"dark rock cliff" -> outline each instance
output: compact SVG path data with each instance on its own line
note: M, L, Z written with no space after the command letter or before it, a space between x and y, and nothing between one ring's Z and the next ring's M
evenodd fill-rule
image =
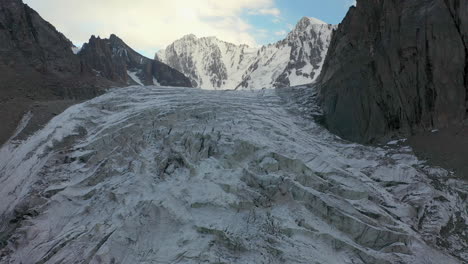
M50 24L44 20L32 9L18 0L1 0L0 5L0 74L2 82L0 88L2 98L19 95L17 90L22 90L31 97L40 97L54 95L65 97L88 97L97 93L85 85L75 85L82 82L93 84L96 78L89 72L82 68L79 58L72 53L73 44ZM75 79L79 76L81 81Z
M331 131L349 140L367 143L398 133L407 134L434 128L441 128L460 123L467 115L468 103L468 1L464 0L357 0L357 7L352 7L344 20L334 34L319 82L321 100L324 112L324 122Z
M31 112L32 118L23 130L25 135L32 133L53 117L74 103L102 94L106 88L124 86L132 82L128 80L127 70L136 72L144 84L153 84L154 75L161 85L178 86L190 86L190 82L182 74L163 64L143 57L132 50L114 35L107 41L92 39L79 57L72 51L73 45L69 40L36 12L20 0L0 0L0 115L2 122L0 129L0 145L9 139L13 134L23 116L27 113Z
M0 0L0 115L2 119L2 125L0 129L0 144L9 138L22 116L29 111L34 111L30 108L39 101L71 99L84 99L100 94L104 87L108 87L115 84L97 76L82 66L80 60L72 51L72 44L65 36L60 33L50 24L41 18L39 14L19 0Z
M124 84L138 84L129 74L135 75L143 85L149 85L158 84L166 86L171 86L192 87L189 79L181 73L161 62L144 57L132 49L119 38L112 34L109 39L103 39L92 36L88 43L86 43L78 54L84 64L95 71L99 75L107 79Z

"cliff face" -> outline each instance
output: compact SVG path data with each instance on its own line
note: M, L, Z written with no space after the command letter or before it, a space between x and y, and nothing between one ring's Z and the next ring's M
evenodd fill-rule
M352 7L346 17L333 36L319 81L321 102L323 107L326 126L333 132L345 138L360 142L371 142L377 139L397 133L406 134L417 131L450 126L460 122L467 116L468 62L468 0L373 0L367 1L357 0L357 7Z
M90 68L95 70L95 73L103 77L120 83L127 84L129 78L126 71L125 62L121 57L114 57L112 49L110 45L109 40L97 38L94 36L92 36L88 43L84 44L82 48L78 54L80 58L86 66Z
M78 58L73 55L71 48L73 44L61 34L56 31L54 27L42 19L36 12L20 1L14 0L3 0L0 4L0 50L1 54L0 58L2 66L21 67L23 63L42 73L54 73L65 74L81 70Z
M87 78L86 82L90 82L94 77L82 68L79 58L72 53L73 44L50 24L44 20L33 10L19 0L1 0L0 5L0 57L1 97L5 99L7 97L26 96L37 98L47 97L53 95L64 97L86 97L96 94L90 90L86 91L86 85L76 85L77 80L74 80L78 75L83 82ZM19 93L18 90L24 91Z
M41 18L39 14L26 5L20 0L0 0L0 113L3 123L0 129L0 144L10 137L21 118L27 111L34 111L30 108L39 101L47 101L69 99L84 99L93 97L101 92L101 88L113 85L113 83L96 76L81 65L80 60L72 51L73 44L64 36L60 33L50 24Z
M103 39L92 36L88 43L84 45L78 55L86 66L90 68L98 75L110 80L127 85L133 84L150 85L157 84L167 86L191 87L190 80L181 73L161 62L149 59L141 55L132 49L119 38L112 34L109 39Z

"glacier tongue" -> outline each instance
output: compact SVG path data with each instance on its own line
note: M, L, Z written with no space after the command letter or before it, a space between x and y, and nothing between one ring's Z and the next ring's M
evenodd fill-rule
M6 263L336 263L461 263L468 260L466 253L466 185L450 178L446 171L426 166L415 158L407 148L400 149L368 147L342 141L302 115L316 106L302 104L300 100L315 96L310 89L294 88L277 91L206 91L194 89L134 86L115 90L92 100L72 107L52 120L46 127L24 142L5 145L0 150L0 239L1 245L0 262Z

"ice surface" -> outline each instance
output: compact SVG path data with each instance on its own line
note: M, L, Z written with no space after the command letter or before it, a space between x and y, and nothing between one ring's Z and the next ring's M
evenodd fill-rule
M0 263L334 263L461 263L468 260L466 240L466 185L449 177L445 170L428 167L414 157L409 149L377 148L358 145L338 139L306 117L318 109L311 99L317 94L305 88L255 91L206 91L195 89L135 86L112 90L105 95L72 107L56 117L42 130L20 144L6 144L0 150L0 218Z

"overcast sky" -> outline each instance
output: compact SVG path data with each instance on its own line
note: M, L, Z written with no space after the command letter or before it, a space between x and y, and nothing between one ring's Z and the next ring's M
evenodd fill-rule
M193 33L198 36L215 36L220 39L238 44L247 44L253 46L271 43L283 38L297 22L303 16L315 17L329 23L336 24L341 21L354 0L81 0L77 1L61 0L23 0L37 11L77 45L87 42L91 35L106 37L113 33L120 37L133 48L149 57L153 57L154 52L166 46L184 35Z

